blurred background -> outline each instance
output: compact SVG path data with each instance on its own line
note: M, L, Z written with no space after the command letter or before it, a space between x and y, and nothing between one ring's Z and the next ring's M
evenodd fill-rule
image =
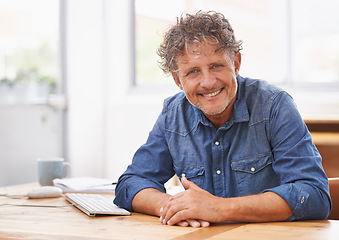
M170 77L163 74L157 64L156 50L166 29L184 12L194 13L199 10L214 10L223 13L233 26L237 38L243 40L242 63L240 74L245 77L260 78L276 84L287 90L294 98L304 119L339 121L339 16L339 1L333 0L134 0L0 0L0 186L37 181L36 157L63 157L72 164L72 177L90 176L117 179L131 161L134 153L139 146L144 143L162 107L163 99L179 91Z

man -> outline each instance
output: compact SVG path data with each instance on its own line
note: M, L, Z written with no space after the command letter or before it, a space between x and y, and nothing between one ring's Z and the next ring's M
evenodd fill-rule
M175 82L183 92L165 100L163 110L149 135L147 142L136 152L132 163L120 178L116 190L115 204L130 210L160 216L160 221L165 224L196 227L207 226L211 223L234 221L249 222L284 221L311 219L326 219L331 209L328 181L321 164L321 157L312 142L311 136L300 115L291 97L284 91L264 81L245 78L238 75L241 63L241 41L236 40L231 26L222 14L214 12L199 12L194 15L186 14L167 32L158 52L161 58L161 68L167 73L171 73ZM173 196L167 195L163 184L175 174L178 176L186 190Z

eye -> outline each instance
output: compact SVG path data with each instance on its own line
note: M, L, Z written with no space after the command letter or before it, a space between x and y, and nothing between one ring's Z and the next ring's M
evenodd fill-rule
M192 70L191 70L187 72L186 76L188 76L194 74L198 72L198 70L194 70L196 69Z
M221 69L223 66L224 65L216 64L214 65L210 68L214 69L218 70L216 69Z

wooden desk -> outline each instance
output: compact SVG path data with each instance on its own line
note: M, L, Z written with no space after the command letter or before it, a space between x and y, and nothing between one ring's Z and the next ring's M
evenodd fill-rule
M178 240L183 239L187 240L196 239L235 239L239 240L244 239L259 240L272 239L306 240L319 239L338 239L339 233L339 221L322 221L284 222L251 224L241 223L213 225L208 228L184 228L176 226L167 226L160 223L157 217L134 213L130 216L111 216L89 217L72 206L61 208L26 207L14 206L6 206L2 205L0 208L0 239L46 239L53 240L58 239L67 240L82 239L80 240L109 239L144 239L148 240L157 239L173 239ZM68 202L62 198L34 200L22 199L12 199L4 197L0 197L0 204L9 203L59 205L64 205ZM33 188L39 186L36 184L25 184L6 188L8 194L22 194ZM4 193L5 189L0 187L0 194ZM113 195L107 197L113 199Z

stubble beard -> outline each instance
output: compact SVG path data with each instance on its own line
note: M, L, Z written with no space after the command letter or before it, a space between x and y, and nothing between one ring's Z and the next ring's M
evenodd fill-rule
M226 110L227 108L231 103L235 97L237 92L238 87L237 82L236 80L235 82L236 86L232 96L227 98L226 101L221 109L214 111L209 111L202 106L201 105L199 102L196 104L195 105L190 102L191 104L195 106L199 109L205 114L207 115L214 116L220 114Z

